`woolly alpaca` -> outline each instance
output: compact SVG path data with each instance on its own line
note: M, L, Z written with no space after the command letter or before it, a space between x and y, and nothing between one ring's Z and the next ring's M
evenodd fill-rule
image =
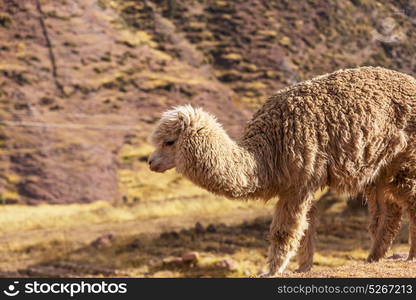
M151 136L152 143L156 146L156 150L149 158L150 169L161 172L174 167L196 184L216 194L238 199L257 198L266 200L278 196L270 229L269 276L282 272L301 244L299 261L301 270L310 269L313 244L314 220L313 195L316 190L327 186L336 191L353 195L362 191L366 193L374 219L371 226L373 235L373 246L370 256L376 258L383 255L385 245L391 243L396 226L391 226L397 218L397 207L405 207L410 214L411 230L411 246L409 257L414 257L416 253L416 173L416 112L416 80L408 75L381 68L364 67L355 69L342 70L315 78L281 90L267 100L246 126L243 136L237 141L232 141L215 118L201 109L183 106L164 113ZM377 203L395 203L393 217L377 208Z

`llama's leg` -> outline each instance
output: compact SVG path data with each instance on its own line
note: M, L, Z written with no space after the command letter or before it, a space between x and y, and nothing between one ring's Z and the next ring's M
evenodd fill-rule
M416 205L415 207L416 201L416 194L415 196L411 196L407 195L407 197L403 198L401 198L401 203L399 204L404 204L405 209L408 213L409 217L409 238L410 248L407 260L412 260L416 259ZM415 188L416 186L416 181L415 183Z
M398 170L393 177L388 187L401 207L408 212L410 224L409 225L409 235L410 249L408 259L413 260L416 256L416 153L411 152L402 157Z
M409 210L409 236L410 248L408 258L408 260L412 260L416 259L416 208L413 208Z
M377 199L376 189L375 187L371 187L366 190L364 196L367 202L369 215L370 219L368 229L370 233L371 239L373 241L374 241L377 231L378 225L382 215L382 203L380 203Z
M316 205L312 205L307 215L307 219L309 224L308 228L305 231L305 233L301 240L300 245L297 256L299 268L295 272L305 272L309 271L312 267L313 263L313 258L315 247L316 231L317 223L316 225L317 217L317 210Z
M377 261L384 257L392 243L400 228L402 216L402 208L397 204L392 196L385 193L383 189L380 186L377 190L377 197L376 202L378 203L379 215L375 217L377 218L377 228L370 228L370 232L372 233L372 244L369 256L366 261L371 262ZM369 200L369 204L373 201Z
M313 195L310 193L301 196L294 193L291 197L289 196L281 197L278 201L276 205L272 223L270 229L270 234L269 238L271 244L269 250L268 263L269 261L269 272L266 276L274 276L276 272L281 273L284 271L291 258L296 253L304 231L308 228L307 215L313 200Z

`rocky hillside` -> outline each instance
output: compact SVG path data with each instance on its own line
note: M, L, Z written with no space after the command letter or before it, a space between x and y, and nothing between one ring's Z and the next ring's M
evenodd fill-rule
M145 141L152 125L163 110L177 104L190 103L202 106L217 115L232 135L236 135L253 110L273 91L301 80L341 68L365 65L380 65L416 75L416 1L376 1L362 0L340 1L311 0L307 1L223 0L134 0L0 0L0 203L63 203L121 199L128 201L150 186L140 177L146 167L145 160L150 150Z

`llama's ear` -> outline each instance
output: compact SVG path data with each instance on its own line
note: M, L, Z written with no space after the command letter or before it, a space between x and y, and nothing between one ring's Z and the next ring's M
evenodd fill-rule
M181 130L183 131L189 127L190 125L190 117L184 113L178 112L178 119L180 126Z

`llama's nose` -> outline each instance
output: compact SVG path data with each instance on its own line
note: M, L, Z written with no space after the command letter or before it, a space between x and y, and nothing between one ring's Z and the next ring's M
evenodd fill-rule
M151 165L154 160L150 158L148 160L148 164Z

